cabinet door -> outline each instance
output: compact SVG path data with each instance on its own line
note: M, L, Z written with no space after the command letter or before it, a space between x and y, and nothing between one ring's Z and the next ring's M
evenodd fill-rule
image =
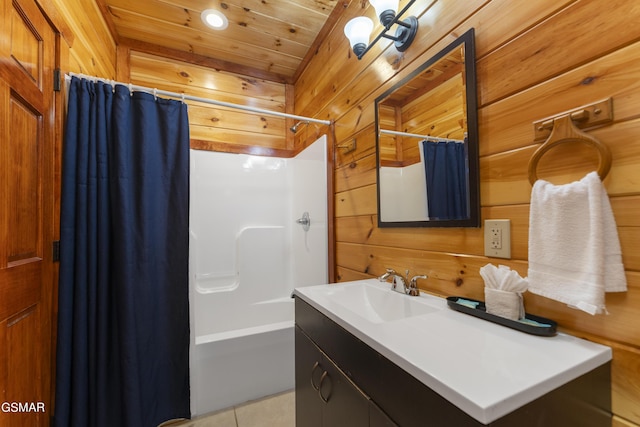
M370 420L369 425L371 427L398 427L374 402L370 400L369 407Z
M318 385L323 371L320 365L322 362L322 354L308 338L296 326L295 331L295 373L296 425L301 426L318 427L322 426L322 409L323 403L320 399L318 393Z
M369 427L369 400L346 376L297 326L295 332L295 350L296 416L296 425L307 427L323 426L328 427Z
M369 426L369 400L338 368L335 364L326 358L326 363L325 370L319 386L319 395L324 405L323 410L323 426L328 427L365 427Z

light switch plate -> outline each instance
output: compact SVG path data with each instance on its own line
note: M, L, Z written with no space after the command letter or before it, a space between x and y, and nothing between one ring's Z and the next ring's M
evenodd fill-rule
M495 220L484 220L484 238L485 256L510 259L511 255L510 221L509 219L508 219L499 219Z

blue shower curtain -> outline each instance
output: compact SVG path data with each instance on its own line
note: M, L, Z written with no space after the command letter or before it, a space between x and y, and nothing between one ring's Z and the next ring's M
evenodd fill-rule
M60 271L59 282L55 427L154 427L169 419L190 417L189 372L188 237L189 174L189 135L187 106L178 101L155 99L153 95L137 92L131 95L127 87L73 78L70 83L62 175Z
M466 157L466 143L452 142L432 142L426 140L422 142L425 161L425 168L427 184L427 198L429 218L433 220L444 220L465 219L469 218L467 179L468 175Z

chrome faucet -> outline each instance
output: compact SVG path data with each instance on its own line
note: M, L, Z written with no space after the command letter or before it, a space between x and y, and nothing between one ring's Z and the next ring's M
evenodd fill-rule
M392 290L399 292L404 293L411 296L419 296L420 293L417 284L417 279L425 279L428 277L425 275L418 275L413 277L409 280L409 270L406 270L404 277L395 271L395 270L387 268L385 273L378 278L379 281L384 282L390 277L392 278ZM397 286L401 284L401 288Z

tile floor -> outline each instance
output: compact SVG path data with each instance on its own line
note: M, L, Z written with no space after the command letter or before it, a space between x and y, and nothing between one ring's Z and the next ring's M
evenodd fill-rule
M170 424L170 427L295 427L295 396L293 391L290 391L243 404L235 407L218 411L214 413L195 417L194 419Z

